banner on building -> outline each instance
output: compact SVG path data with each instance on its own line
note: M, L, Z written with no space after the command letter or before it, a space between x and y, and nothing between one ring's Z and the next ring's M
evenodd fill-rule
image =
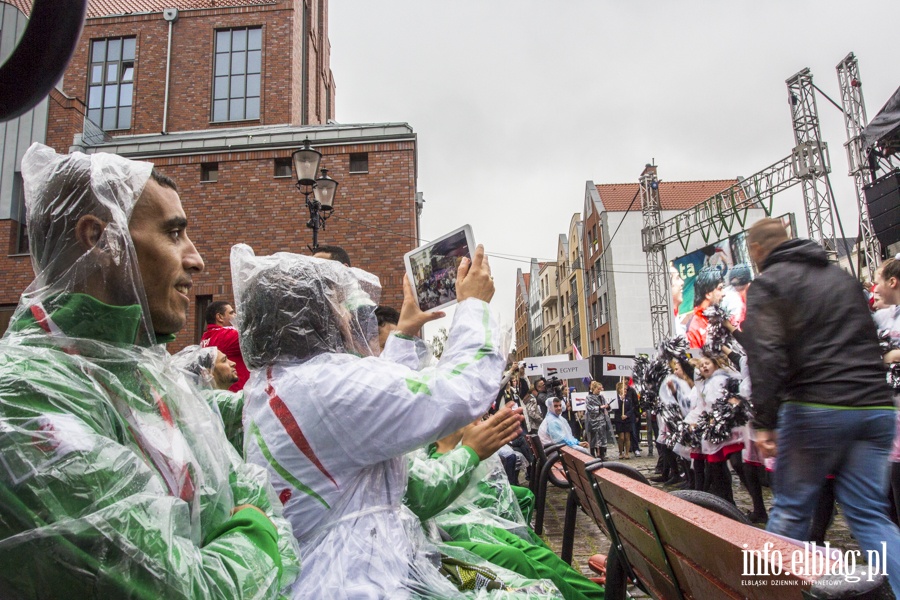
M732 323L736 326L742 322L746 312L746 294L748 285L756 274L756 270L750 258L745 230L671 261L670 266L672 301L678 315L683 317L693 311L695 298L695 283L700 272L706 270L718 270L725 285L721 305L732 317ZM794 218L792 212L780 217L791 239L795 236Z
M545 362L542 366L544 377L550 377L555 376L561 379L580 379L586 377L590 377L590 369L589 360L585 359L573 361L568 360L557 362Z
M567 355L552 355L550 356L529 357L519 362L520 365L526 367L525 375L529 377L536 377L544 375L543 374L542 364L550 362L560 362L569 360Z
M633 362L633 358L629 357L621 358L623 357L602 356L603 372L603 376L626 376L630 377L632 374Z

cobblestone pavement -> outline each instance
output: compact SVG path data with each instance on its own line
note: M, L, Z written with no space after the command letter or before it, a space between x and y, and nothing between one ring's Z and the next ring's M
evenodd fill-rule
M588 576L596 576L589 570L587 562L589 557L597 553L607 554L610 542L585 513L579 512L576 521L576 533L573 552L573 566ZM561 547L567 491L550 486L545 512L543 539L558 555ZM859 549L843 518L840 507L837 506L833 522L826 538L834 546L844 550ZM644 456L622 461L643 473L648 479L656 475L655 470L658 456L647 456L645 447ZM742 511L749 512L752 507L752 503L747 492L740 483L737 477L733 475L733 485L735 502ZM772 495L770 488L762 488L767 507L771 507ZM667 488L654 483L654 487L670 491L675 488ZM615 449L611 449L611 457L616 455ZM644 597L635 594L635 598Z

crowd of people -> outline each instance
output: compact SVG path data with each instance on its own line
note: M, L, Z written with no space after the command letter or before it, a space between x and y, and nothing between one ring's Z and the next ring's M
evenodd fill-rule
M202 342L171 356L164 347L184 327L193 277L206 267L191 240L176 183L147 164L101 153L63 155L36 143L22 160L34 281L24 292L0 348L0 588L4 597L269 598L603 598L604 588L560 560L528 526L535 497L515 477L533 459L524 432L604 458L615 438L622 459L635 450L643 413L660 455L660 482L692 486L732 500L731 465L751 493L757 522L767 517L760 490L766 460L777 456L770 530L806 540L814 507L828 479L862 548L900 548L900 533L887 517L888 458L898 421L882 364L900 364L900 261L885 262L876 291L885 307L873 320L860 290L809 242L789 240L768 219L750 230L750 252L763 274L746 291L746 320L738 330L714 308L721 298L721 281L698 282L699 302L683 337L670 341L610 398L592 381L582 424L564 385L540 378L531 385L518 366L509 367L497 316L490 306L495 284L482 246L453 271L458 304L444 353L436 360L417 333L444 313L421 309L407 280L400 309L380 305L378 277L350 265L350 255L339 247L320 247L314 257L283 252L259 257L249 245L236 244L230 253L234 303L211 303ZM893 482L896 496L900 441L893 441ZM823 288L842 299L821 311ZM896 551L887 555L889 574L900 573ZM886 338L882 353L875 334L876 319Z
M432 270L423 274L417 284L417 295L424 311L445 304L454 298L456 283L456 272L460 258L454 256L432 257Z
M0 478L0 587L3 597L292 598L602 598L603 588L558 559L528 527L534 495L509 483L499 457L504 446L521 438L522 409L510 404L488 414L501 389L507 350L490 302L495 288L483 247L461 261L454 275L458 305L444 353L438 361L416 335L424 324L444 314L420 310L407 280L400 310L377 305L380 287L377 277L351 266L348 254L332 246L312 257L286 253L258 257L249 246L237 244L230 254L235 302L210 305L202 344L170 356L165 347L185 325L192 279L206 267L187 233L188 225L175 182L145 163L100 153L63 155L36 143L22 160L34 281L24 292L0 348Z

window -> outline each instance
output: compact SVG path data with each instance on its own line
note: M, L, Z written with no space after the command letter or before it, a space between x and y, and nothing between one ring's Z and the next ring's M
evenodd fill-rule
M274 177L285 177L290 178L292 175L292 162L291 158L276 158L274 161Z
M258 27L221 30L216 30L215 51L213 106L212 121L229 121L260 119L261 62L261 45L262 29Z
M4 334L8 328L11 319L17 306L16 304L4 304L0 306L0 335Z
M195 320L194 343L199 344L202 336L206 329L206 312L213 299L212 295L199 295L195 297Z
M88 118L106 131L131 128L132 117L136 38L132 37L119 38L92 39L88 84Z
M217 161L212 163L201 163L201 182L218 182L218 165Z
M27 232L25 207L24 188L22 176L20 172L15 172L13 182L13 200L11 218L14 224L11 233L10 254L27 254L29 251L29 244Z
M350 153L350 165L349 169L350 173L368 173L368 153Z

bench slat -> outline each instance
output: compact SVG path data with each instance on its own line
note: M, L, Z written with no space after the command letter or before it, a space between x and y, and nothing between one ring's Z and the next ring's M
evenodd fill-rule
M709 580L709 574L714 573L714 577L740 597L774 599L801 599L803 590L810 588L810 581L791 575L770 576L769 585L762 587L742 586L743 559L742 544L748 544L748 548L761 549L766 542L773 543L772 549L778 549L785 558L785 564L789 564L791 554L798 546L777 539L758 529L736 522L619 474L601 469L593 473L613 514L613 521L617 529L629 519L649 531L648 509L671 557L673 553L679 557L675 574L681 583L683 576L692 581ZM640 537L630 529L627 537L623 528L621 537L640 543ZM774 580L791 581L790 585L776 585ZM696 565L702 565L703 573L697 571ZM686 579L681 585L691 588Z

